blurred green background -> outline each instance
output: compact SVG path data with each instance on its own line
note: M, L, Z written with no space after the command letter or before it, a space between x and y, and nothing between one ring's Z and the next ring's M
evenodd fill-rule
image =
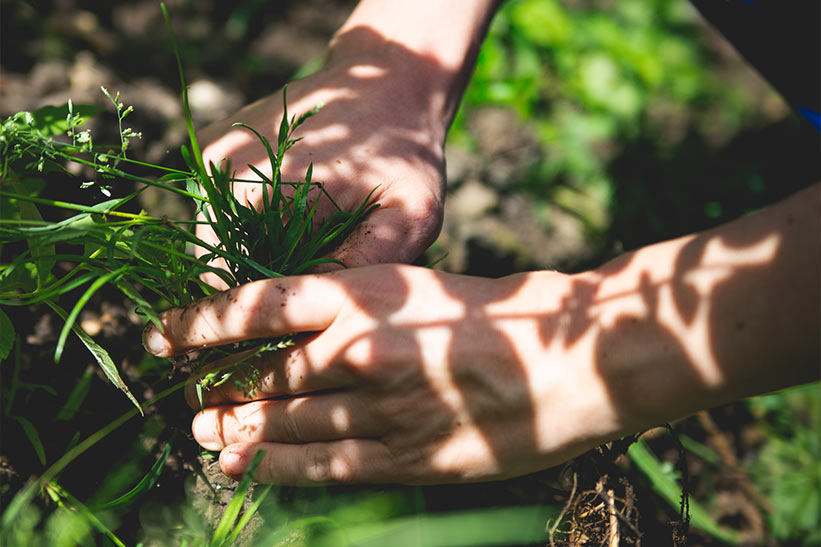
M581 268L596 264L618 252L709 227L769 204L819 179L819 137L809 124L798 121L784 102L714 29L708 27L690 4L679 0L574 1L514 0L506 3L495 19L449 141L450 148L461 147L480 152L483 163L468 173L496 192L526 192L548 236L572 215L572 231L584 234L576 249L560 249L555 255L517 256L517 266ZM528 255L518 247L513 254Z

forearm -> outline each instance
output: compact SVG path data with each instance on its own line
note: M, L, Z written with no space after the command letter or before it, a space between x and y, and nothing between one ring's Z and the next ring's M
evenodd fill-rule
M821 269L818 244L821 186L815 185L768 209L709 231L651 246L619 258L597 270L578 276L577 282L585 282L597 287L587 313L598 333L592 355L604 391L626 431L683 416L700 409L819 378L819 273Z
M362 0L330 43L327 64L348 63L353 59L359 59L366 66L370 59L378 58L377 66L384 67L383 61L387 59L391 77L404 94L411 93L417 101L430 108L434 116L443 121L446 130L452 120L471 74L488 26L501 0L395 0Z

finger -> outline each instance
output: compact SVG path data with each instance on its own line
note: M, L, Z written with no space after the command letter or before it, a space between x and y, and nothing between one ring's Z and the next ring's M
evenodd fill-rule
M345 267L350 268L380 263L410 263L420 255L437 237L442 225L441 204L432 199L418 199L412 204L408 202L384 200L380 202L380 207L371 213L363 222L359 224L340 246L330 254L330 257L341 261Z
M204 448L210 450L220 450L228 445L240 442L302 443L350 438L376 438L385 432L386 426L374 418L366 400L362 396L343 391L337 391L277 400L261 400L238 405L227 405L207 408L195 416L192 425L192 431L197 442Z
M249 359L258 349L249 350L209 364L198 375L193 376L186 387L186 400L192 408L199 409L203 406L213 406L222 404L244 402L286 395L294 395L323 390L336 389L350 385L350 379L344 368L327 366L333 359L317 353L323 350L321 344L309 344L316 337L304 338L291 347L265 352ZM231 378L217 386L200 390L202 401L196 390L196 383L207 375L214 373L218 375L230 372Z
M313 485L359 483L403 483L413 482L411 467L398 462L388 448L378 440L366 439L345 439L337 441L300 444L252 443L240 443L228 446L220 455L220 465L226 475L239 480L251 463L257 452L262 450L264 455L254 477L257 482L290 485Z
M144 329L143 342L148 352L161 357L167 357L198 348L222 345L242 340L274 337L292 333L322 330L329 326L337 315L345 299L344 287L332 275L304 276L261 280L224 291L182 307L169 310L160 315L162 332L151 323Z

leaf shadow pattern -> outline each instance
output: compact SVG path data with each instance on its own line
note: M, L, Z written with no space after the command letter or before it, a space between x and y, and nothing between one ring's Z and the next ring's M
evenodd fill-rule
M321 182L341 210L352 211L374 190L373 201L380 203L380 209L359 225L337 253L345 261L357 265L382 261L410 262L435 238L441 227L441 204L444 192L444 165L442 121L434 118L446 102L454 100L444 84L455 72L433 59L413 52L385 38L369 27L356 27L334 37L334 46L349 52L341 61L330 54L323 70L288 84L288 111L300 114L321 104L321 110L294 133L301 141L290 150L284 161L282 171L284 181L301 180L309 165L313 165L313 181ZM247 124L270 138L278 133L282 101L275 95L258 100L227 119L209 126L200 132L206 162L218 163L227 157L240 180L259 180L247 166L254 165L270 176L265 150L246 133L231 126L237 122ZM401 73L422 74L431 81L431 93L420 94L402 83ZM251 203L258 203L263 194L257 182L235 184L235 193ZM329 200L320 199L315 220L320 223L336 209ZM386 95L393 98L388 104L371 98Z
M259 365L265 368L260 397L274 397L263 402L223 407L218 411L232 438L221 432L223 445L241 441L286 443L288 451L298 444L311 469L306 482L448 483L502 479L554 466L603 442L677 418L720 401L812 379L812 367L798 367L774 380L747 380L738 389L728 383L742 374L750 360L813 362L812 350L801 339L818 335L817 321L790 332L789 311L813 318L811 296L786 290L797 276L812 276L819 270L816 256L789 257L801 249L785 241L807 227L789 215L776 227L747 220L718 235L708 233L680 240L668 266L648 264L643 253L628 255L595 272L570 277L548 272L512 276L495 281L444 274L405 266L389 265L279 281L247 291L237 312L213 317L207 329L260 333L289 314L299 314L303 304L339 308L329 325ZM762 291L777 291L787 311L754 306L743 318L735 317L733 305ZM635 286L608 293L603 281L627 273L635 280ZM783 262L803 265L793 277L773 275L773 265ZM331 280L336 296L311 296L311 286ZM297 465L277 475L286 483L301 476ZM773 342L764 350L749 341L766 336ZM331 446L337 441L364 439L370 442ZM550 291L532 292L537 284L550 286ZM538 356L536 362L524 360L523 355Z
M698 236L685 240L667 265L641 263L641 254L624 255L593 273L565 278L546 302L533 302L527 313L512 312L503 304L528 288L527 276L509 276L491 290L471 282L457 283L431 272L425 298L401 266L386 266L368 283L341 285L345 299L359 314L356 334L334 346L331 333L341 329L342 317L325 331L302 338L298 344L262 366L265 401L255 408L253 418L239 412L244 405L221 406L218 423L233 422L218 433L228 444L227 429L241 431L245 441L286 444L312 468L308 483L362 482L355 469L372 464L376 453L392 463L373 472L364 482L387 483L465 482L504 479L560 463L602 442L675 418L716 402L711 392L722 390L724 378L735 376L750 358L739 339L772 337L771 359L813 360L814 356L801 352L783 320L784 310L758 310L752 323L732 316L732 303L768 291L788 292L781 277L774 286L771 264L795 261L786 239L807 228L786 217L778 228L756 229L752 224L720 237ZM419 135L428 133L421 117L403 115L404 110L418 106L413 98L398 92L395 110L368 114L392 127L392 139L378 143L353 106L368 96L361 89L363 79L376 86L387 72L417 64L433 75L444 69L384 41L372 31L360 28L349 32L376 47L391 47L404 62L387 66L369 65L364 71L347 68L322 112L305 124L303 144L313 151L301 155L297 145L284 171L297 174L313 161L315 179L335 185L333 193L342 209L350 208L362 191L381 185L377 200L385 200L382 211L398 211L415 196L389 193L406 181L373 179L372 163L386 159L402 161L411 171L428 173L441 183L441 159ZM242 310L246 329L255 331L307 287L292 279L288 291L275 291ZM616 423L597 423L594 411L569 418L563 405L590 390L603 390ZM371 239L389 248L412 237L413 221L403 230L387 232L366 221L349 243L351 251ZM237 165L258 163L263 153L238 139L216 156L231 156ZM586 352L594 368L589 384L561 385L583 364L555 357ZM638 271L636 285L619 294L602 296L601 279ZM300 389L292 371L324 374L329 385ZM295 422L332 422L331 433L324 439L294 427ZM518 350L524 342L533 343L534 333L545 360L525 363ZM255 123L262 132L274 133L276 116L267 128L256 124L258 105L251 105L236 121ZM818 302L818 294L784 300L784 309L808 307ZM380 418L369 432L357 432L353 419L369 414ZM751 383L740 392L722 391L724 397L740 397L775 387ZM819 270L817 257L804 257L797 275L812 275ZM535 368L551 369L549 390L532 382ZM325 400L327 412L310 416L300 401ZM697 356L686 341L695 328L707 351ZM350 442L336 455L324 449L340 439L375 441L369 444ZM711 259L711 248L719 245L731 259L721 265ZM290 88L292 97L310 102L319 98L301 94L299 81ZM657 359L651 366L634 366L645 353ZM208 328L218 332L233 316L216 321ZM441 440L430 443L430 431L441 432ZM431 213L430 206L415 211L419 218ZM809 379L783 377L784 385ZM705 373L703 358L716 367ZM283 423L273 424L273 416L286 417ZM335 119L333 126L323 125L323 119ZM806 328L818 332L817 321ZM323 352L308 350L325 344ZM342 370L337 377L327 371Z

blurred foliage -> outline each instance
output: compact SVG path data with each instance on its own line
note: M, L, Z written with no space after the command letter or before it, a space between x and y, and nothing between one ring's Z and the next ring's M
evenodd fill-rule
M821 387L817 383L749 400L750 411L758 418L759 426L766 436L766 442L757 456L748 463L749 470L756 483L772 503L772 511L768 514L770 530L776 540L783 541L790 540L805 545L821 545Z
M449 142L470 144L469 118L476 109L490 104L514 109L526 131L534 135L543 153L516 187L529 189L536 198L555 203L582 217L592 239L618 240L618 246L629 248L714 225L781 196L767 195L755 160L723 159L724 168L713 173L703 161L740 134L787 115L783 102L731 55L716 55L721 39L707 31L697 12L689 3L678 0L573 1L545 0L511 0L504 5L494 20ZM676 176L686 166L687 177ZM657 191L659 197L642 195Z

